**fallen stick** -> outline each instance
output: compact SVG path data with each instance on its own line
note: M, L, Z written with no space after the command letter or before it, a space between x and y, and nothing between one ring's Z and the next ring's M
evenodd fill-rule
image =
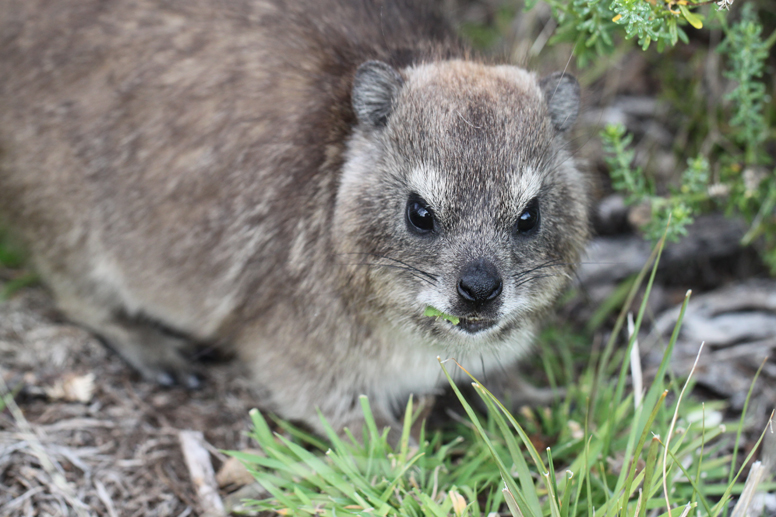
M218 493L217 485L214 472L206 446L203 434L197 431L181 430L179 435L183 456L192 481L196 489L198 500L205 516L210 517L221 517L226 515L223 503Z

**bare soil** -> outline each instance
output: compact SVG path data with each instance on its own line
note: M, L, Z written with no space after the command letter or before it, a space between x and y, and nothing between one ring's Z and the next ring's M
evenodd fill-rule
M20 515L199 516L198 500L183 460L178 434L183 429L201 430L210 446L215 469L226 458L219 450L248 448L248 412L257 402L236 364L208 365L206 386L198 391L160 387L139 378L124 362L83 329L62 320L43 288L27 288L0 306L0 372L26 419L20 422L8 408L0 414L0 516Z

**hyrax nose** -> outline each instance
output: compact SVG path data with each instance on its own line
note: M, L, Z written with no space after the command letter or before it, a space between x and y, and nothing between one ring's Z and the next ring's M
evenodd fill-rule
M466 301L479 304L493 300L499 296L502 290L503 284L502 280L495 265L486 260L481 258L468 264L464 269L459 280L457 288L459 295Z

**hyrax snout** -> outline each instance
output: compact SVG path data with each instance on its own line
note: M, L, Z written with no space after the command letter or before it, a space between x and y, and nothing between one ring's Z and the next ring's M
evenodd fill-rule
M256 403L317 427L317 408L336 426L358 425L358 395L367 393L379 421L390 424L396 403L409 394L435 391L442 379L436 356L454 356L478 370L516 361L529 345L536 323L561 292L587 236L585 180L567 149L565 134L577 115L579 92L575 79L560 73L540 79L519 67L486 63L472 56L431 8L409 1L284 0L176 1L69 0L56 2L0 0L0 217L26 240L34 263L69 318L91 329L150 380L197 384L185 356L193 341L231 348L269 397ZM429 307L460 320L424 316Z

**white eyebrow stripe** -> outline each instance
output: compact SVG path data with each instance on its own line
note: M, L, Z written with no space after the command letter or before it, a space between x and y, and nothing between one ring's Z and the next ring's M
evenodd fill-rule
M433 167L423 164L412 169L408 175L407 181L409 188L420 196L433 207L440 207L444 199L447 188L448 177Z
M510 185L511 191L516 197L516 202L521 210L533 199L537 197L542 187L542 180L541 175L536 172L532 167L526 166L522 171L516 172L510 176L512 180Z
M411 191L419 195L433 208L439 209L445 204L446 194L449 193L448 184L450 180L449 176L436 168L427 164L422 164L412 168L407 176L407 185ZM533 167L527 166L509 175L508 196L513 199L513 210L522 211L530 201L538 196L543 186L543 180Z

